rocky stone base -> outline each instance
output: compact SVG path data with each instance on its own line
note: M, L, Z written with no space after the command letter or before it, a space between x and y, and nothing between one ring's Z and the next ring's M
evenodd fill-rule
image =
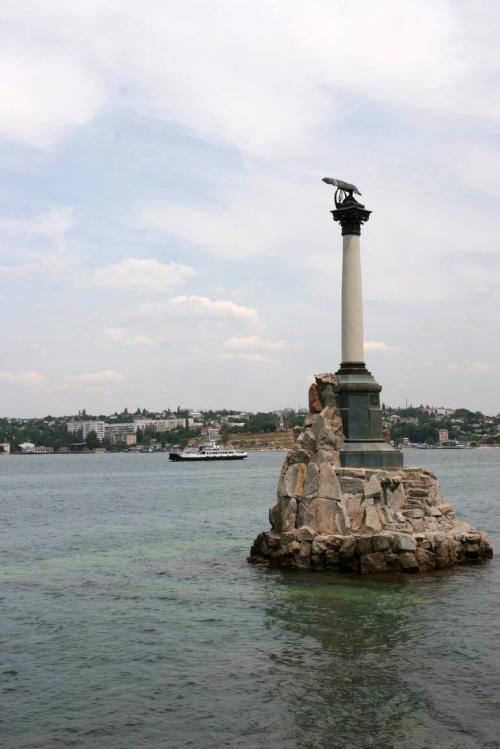
M344 442L340 414L334 402L335 375L327 374L318 376L310 392L310 415L306 417L303 428L295 428L295 444L286 457L278 484L277 501L269 510L271 530L260 534L252 545L249 561L270 564L279 567L316 570L339 569L365 574L396 571L410 572L425 571L492 558L492 549L488 537L467 524L455 520L453 507L444 500L436 477L429 471L417 468L375 469L346 468L340 466L339 452Z
M374 534L328 535L317 533L307 526L281 533L270 531L259 534L251 549L249 561L284 568L319 570L335 570L367 574L394 572L422 572L445 568L455 565L478 562L492 557L491 545L485 535L463 524L464 528L457 527L452 531L409 534L384 531Z

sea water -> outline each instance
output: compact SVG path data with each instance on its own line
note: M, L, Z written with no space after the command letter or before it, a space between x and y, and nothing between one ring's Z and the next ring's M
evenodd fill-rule
M165 454L120 454L0 457L0 612L1 682L0 745L9 749L75 747L85 749L263 747L277 749L389 749L492 749L500 746L500 556L487 564L420 576L404 576L395 580L272 570L245 562L250 544L259 531L268 528L267 509L273 498L284 453L253 453L245 462L170 464ZM405 452L406 463L431 468L440 479L447 499L456 505L457 515L491 534L494 547L500 554L500 449Z

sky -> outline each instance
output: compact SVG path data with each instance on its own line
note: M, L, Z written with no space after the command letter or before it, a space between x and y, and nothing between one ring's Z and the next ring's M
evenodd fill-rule
M499 413L500 199L500 9L496 0L310 0L141 0L43 0L3 0L0 19L0 415L25 417L142 408L227 408L257 411L304 406L313 373L337 370L340 360L341 235L331 216L334 192L320 178L334 176L356 183L371 214L361 239L367 365L383 388L381 399L391 406L426 404Z

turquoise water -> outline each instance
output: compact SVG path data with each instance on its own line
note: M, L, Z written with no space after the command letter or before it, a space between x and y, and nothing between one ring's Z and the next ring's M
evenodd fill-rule
M258 453L242 463L191 465L169 463L165 455L13 456L0 458L0 585L1 710L0 745L9 749L74 747L91 748L271 747L279 749L500 748L500 556L487 565L419 577L410 575L396 581L356 579L339 575L275 571L246 564L245 558L255 534L268 526L267 509L273 498L283 453ZM406 462L433 468L460 516L490 532L495 549L500 553L500 450L406 451Z

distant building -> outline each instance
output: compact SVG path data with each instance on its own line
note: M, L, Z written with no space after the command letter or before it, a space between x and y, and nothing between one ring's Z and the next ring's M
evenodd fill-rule
M137 441L136 436L136 428L134 423L126 423L121 423L105 424L104 433L104 437L109 440L112 445L122 442L127 444L127 438L133 436L135 445Z
M203 436L208 440L212 441L216 441L219 439L220 433L219 427L213 426L203 427L202 432Z
M449 439L449 435L448 430L444 429L440 429L439 432L439 443L442 444L448 441Z
M139 430L144 431L149 428L154 430L156 432L165 432L172 431L179 427L190 428L194 423L193 418L181 418L171 417L173 418L157 419L134 419L135 431Z
M19 445L19 450L24 453L31 453L33 452L35 448L35 444L30 442L24 442Z
M105 436L105 422L97 420L74 420L67 422L67 432L74 434L81 431L82 435L82 440L86 440L89 433L93 431L96 432L97 437L101 442Z
M277 429L278 432L283 432L287 431L287 426L285 421L283 412L279 412L278 418Z
M0 454L10 454L11 449L10 448L10 443L8 442L0 442Z

